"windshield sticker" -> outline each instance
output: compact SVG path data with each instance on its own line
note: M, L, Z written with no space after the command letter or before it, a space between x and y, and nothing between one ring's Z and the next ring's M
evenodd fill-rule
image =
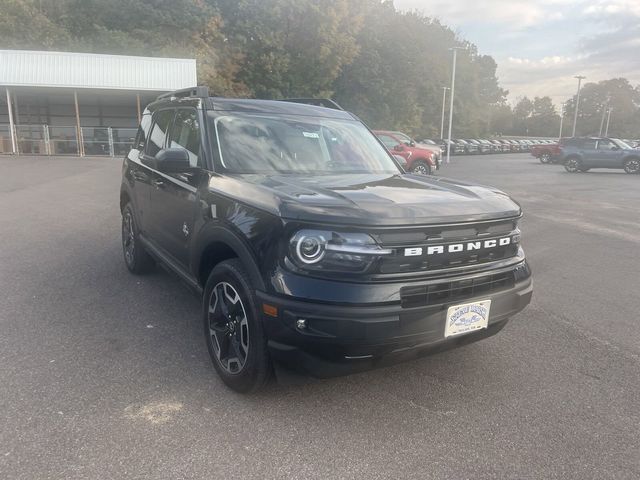
M319 139L320 138L318 133L312 132L304 132L303 130L303 136L307 138L315 138Z

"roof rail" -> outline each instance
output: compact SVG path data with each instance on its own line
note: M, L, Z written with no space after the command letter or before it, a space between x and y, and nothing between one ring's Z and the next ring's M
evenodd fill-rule
M318 106L339 110L345 110L333 100L328 98L289 98L280 100L281 101L296 103L306 104Z
M184 98L188 97L203 98L209 98L209 88L206 86L196 86L193 87L177 90L159 95L156 100L167 98Z

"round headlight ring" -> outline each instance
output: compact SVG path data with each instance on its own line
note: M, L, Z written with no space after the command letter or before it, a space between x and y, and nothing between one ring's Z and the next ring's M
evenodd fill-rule
M325 252L325 241L320 237L308 235L303 236L297 241L295 249L298 259L305 264L315 264L323 259Z

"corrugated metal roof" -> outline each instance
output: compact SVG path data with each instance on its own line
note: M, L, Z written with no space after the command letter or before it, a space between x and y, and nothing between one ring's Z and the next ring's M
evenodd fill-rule
M186 59L126 56L82 53L10 50L0 50L0 85L11 86L87 88L162 91L169 91L193 86L197 84L195 59Z

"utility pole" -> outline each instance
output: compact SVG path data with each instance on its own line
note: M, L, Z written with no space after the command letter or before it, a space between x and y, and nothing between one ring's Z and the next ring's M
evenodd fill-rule
M442 106L441 127L441 133L440 138L443 139L444 137L444 122L445 114L446 94L447 90L451 90L450 89L449 87L442 87L443 89L443 101Z
M576 133L576 129L579 106L580 98L580 93L581 81L587 77L579 75L578 76L574 76L574 78L578 79L578 84L577 97L575 106L574 119L573 126L572 137L575 137Z
M607 117L606 127L605 132L605 137L608 137L609 127L611 113L613 109L611 108L613 107L609 107Z
M453 111L453 107L455 88L456 63L457 61L457 51L465 48L461 47L453 47L449 49L453 51L453 59L452 78L451 87L450 102L449 119L448 132L447 153L447 157L446 162L450 164L450 155L451 143L452 129Z
M610 103L610 96L608 96L606 104L602 104L602 114L599 132L599 136L602 136L602 134L604 123L605 116L606 116L609 109Z

